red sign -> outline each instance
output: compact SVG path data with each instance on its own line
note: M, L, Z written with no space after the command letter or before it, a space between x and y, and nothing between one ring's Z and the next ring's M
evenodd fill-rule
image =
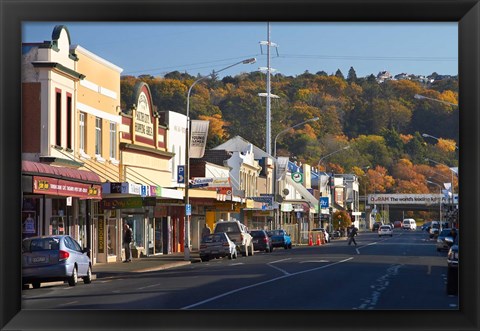
M228 195L232 195L232 187L221 187L217 189L217 193L219 194Z
M33 176L33 193L46 194L61 196L69 196L81 198L86 199L101 199L101 186L75 182L64 180L47 177Z

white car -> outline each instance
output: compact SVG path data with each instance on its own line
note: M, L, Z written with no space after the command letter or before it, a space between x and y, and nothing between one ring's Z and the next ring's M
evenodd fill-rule
M386 235L392 237L393 235L393 231L391 227L392 226L387 225L383 225L378 229L378 233L379 237Z
M411 218L406 218L408 219L404 219L402 223L402 229L415 230L416 230L416 224L415 220Z

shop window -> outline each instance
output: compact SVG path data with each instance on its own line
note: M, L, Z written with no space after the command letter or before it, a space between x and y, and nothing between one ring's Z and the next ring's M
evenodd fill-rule
M67 143L66 147L71 150L72 150L72 98L71 94L67 93L66 112L66 118L67 138Z
M79 148L81 151L85 151L85 113L80 112L79 117Z
M57 89L56 88L55 109L55 143L58 147L62 145L61 134L62 136L62 117L61 96L61 91Z
M107 225L107 251L109 256L112 256L117 255L117 238L116 234L117 232L116 219L109 219Z
M96 125L95 130L96 128L95 135L95 154L100 156L102 153L102 119L98 117L96 117Z

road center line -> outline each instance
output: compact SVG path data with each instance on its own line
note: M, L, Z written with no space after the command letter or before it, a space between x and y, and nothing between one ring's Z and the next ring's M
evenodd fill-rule
M241 291L262 285L270 283L275 281L305 273L314 271L327 268L333 266L337 264L344 263L354 258L350 256L350 258L319 267L298 272L281 276L265 281L254 284L223 293L214 297L204 300L182 308L180 309L190 309L215 300Z

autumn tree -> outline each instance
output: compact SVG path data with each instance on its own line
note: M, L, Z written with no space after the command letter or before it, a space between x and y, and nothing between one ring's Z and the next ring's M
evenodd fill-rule
M335 231L337 231L341 229L345 229L352 225L352 221L350 215L344 210L339 210L335 212L334 212L332 216L332 224Z

